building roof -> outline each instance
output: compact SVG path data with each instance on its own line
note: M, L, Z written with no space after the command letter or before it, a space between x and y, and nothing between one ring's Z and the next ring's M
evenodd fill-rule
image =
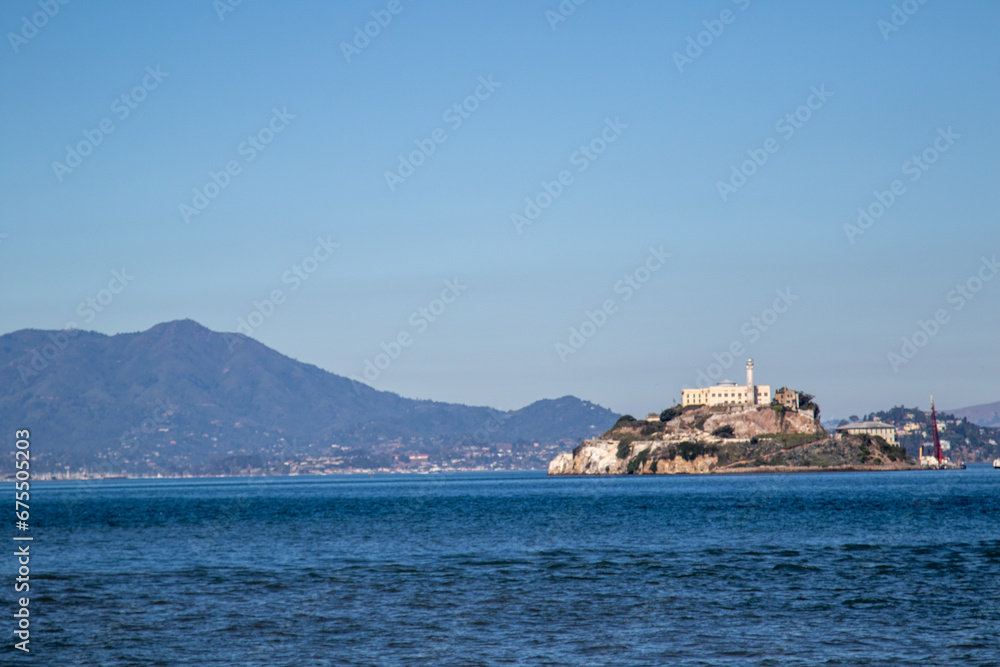
M836 430L858 429L895 428L893 424L888 422L874 421L861 421L857 422L853 422L836 427Z

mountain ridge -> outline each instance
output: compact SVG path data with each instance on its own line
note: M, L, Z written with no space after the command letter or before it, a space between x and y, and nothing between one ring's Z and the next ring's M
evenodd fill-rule
M950 410L943 411L954 415L960 418L965 418L981 427L1000 427L1000 401L988 403Z
M551 450L603 432L618 415L600 406L570 396L541 400L513 411L401 397L290 358L242 334L216 333L190 319L157 324L146 331L108 335L95 332L24 329L0 336L0 411L11 428L33 428L38 442L35 465L39 471L137 475L218 474L337 471L355 469L408 469L414 458L426 467L544 467Z

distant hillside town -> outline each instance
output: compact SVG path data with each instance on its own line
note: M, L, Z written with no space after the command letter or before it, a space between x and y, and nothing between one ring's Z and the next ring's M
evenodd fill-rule
M30 425L35 441L47 443L31 453L33 478L155 477L323 474L377 471L518 470L543 468L559 451L606 431L619 416L613 411L571 396L539 400L511 411L407 398L386 392L287 357L242 334L216 333L190 320L162 323L142 332L109 336L91 331L63 332L25 329L0 336L0 410L11 423ZM30 368L26 376L18 368Z
M938 412L937 419L941 449L952 459L970 462L986 462L1000 456L1000 428L980 426L963 417L959 418L947 412ZM855 415L850 416L851 422L842 421L837 430L853 427L857 423L874 423L892 428L893 436L909 455L915 457L928 453L932 447L931 415L917 407L910 408L899 406L883 411L873 412L861 418Z

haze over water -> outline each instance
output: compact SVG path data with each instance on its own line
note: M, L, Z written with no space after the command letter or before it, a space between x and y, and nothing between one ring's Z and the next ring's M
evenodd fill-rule
M697 477L548 478L537 473L72 482L39 484L35 554L39 576L32 584L38 632L32 653L39 664L164 665L818 665L991 665L998 661L1000 546L995 517L1000 516L1000 472L979 465L964 471Z

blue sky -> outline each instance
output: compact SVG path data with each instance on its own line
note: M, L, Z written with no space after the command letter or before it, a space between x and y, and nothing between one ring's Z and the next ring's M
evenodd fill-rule
M572 394L636 415L668 406L704 372L742 381L746 356L754 357L758 382L814 392L826 418L936 399L945 408L1000 400L998 338L1000 283L991 259L1000 253L998 230L1000 5L966 1L614 3L588 0L557 22L560 2L243 2L225 12L209 0L163 4L118 2L53 4L17 0L0 5L3 147L0 153L0 331L77 326L107 333L141 331L163 321L190 317L217 331L235 331L243 318L255 338L285 354L342 375L363 378L374 387L414 397L516 408L537 399ZM855 229L859 207L881 214ZM726 369L729 348L742 350Z

